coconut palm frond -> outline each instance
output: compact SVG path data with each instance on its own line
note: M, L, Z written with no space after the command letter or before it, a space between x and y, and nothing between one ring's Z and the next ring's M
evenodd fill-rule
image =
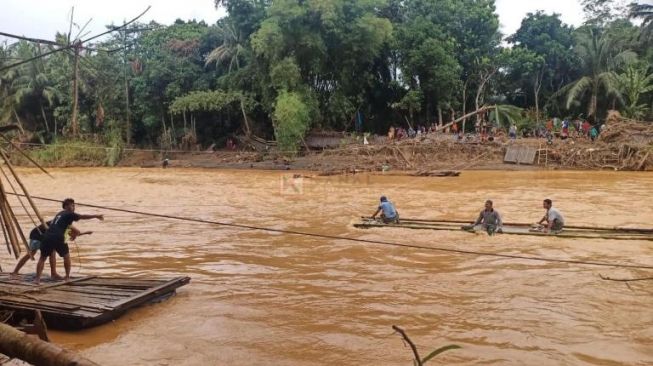
M565 104L567 109L569 109L575 100L580 98L593 84L593 80L589 77L585 76L575 82L571 83L569 88L566 95L567 95L566 102Z

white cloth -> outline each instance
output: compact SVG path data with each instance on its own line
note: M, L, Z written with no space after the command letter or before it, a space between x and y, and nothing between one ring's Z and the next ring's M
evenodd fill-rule
M548 211L547 214L548 220L549 222L553 222L556 219L562 224L564 225L564 219L561 213L555 208L551 207Z

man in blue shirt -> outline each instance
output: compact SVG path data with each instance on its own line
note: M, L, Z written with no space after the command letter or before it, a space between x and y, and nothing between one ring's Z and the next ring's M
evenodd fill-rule
M399 223L399 215L393 204L384 196L380 196L380 204L376 212L372 215L372 219L375 219L377 214L381 213L380 217L384 223Z
M66 274L65 281L69 280L71 265L69 250L68 246L65 242L65 233L67 229L74 221L98 218L97 219L101 220L105 219L103 215L82 215L75 213L75 204L73 199L67 198L62 203L63 210L58 213L54 218L43 236L41 244L41 254L37 264L37 270L34 282L38 285L40 283L40 279L46 259L55 251L64 259L64 266Z

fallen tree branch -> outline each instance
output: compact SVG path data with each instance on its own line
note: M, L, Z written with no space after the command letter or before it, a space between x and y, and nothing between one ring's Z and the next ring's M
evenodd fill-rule
M392 328L402 336L406 343L408 343L414 355L415 362L417 366L422 366L421 358L420 357L417 349L413 342L411 340L407 335L404 330L395 325L392 325Z

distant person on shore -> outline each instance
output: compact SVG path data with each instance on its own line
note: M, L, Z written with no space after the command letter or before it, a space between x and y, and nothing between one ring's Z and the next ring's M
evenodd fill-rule
M30 258L34 256L40 250L43 237L47 229L43 224L42 224L32 229L29 235L29 248L30 252L21 258L10 276L15 279L18 275L20 270ZM81 232L78 229L71 225L67 230L67 235L72 242L79 236L92 234L92 231ZM51 272L51 278L54 280L64 279L56 272L56 257L54 251L49 257ZM51 221L46 224L50 225Z
M594 142L598 136L599 134L599 132L596 126L592 126L589 133L591 141Z
M386 196L380 196L380 204L377 209L375 213L370 218L375 219L378 214L381 213L380 218L385 223L399 223L399 216L398 212L392 203L388 200Z
M560 211L552 207L552 200L548 199L543 199L543 208L547 210L543 218L538 222L539 228L541 230L544 232L559 232L563 230L564 226L564 219ZM546 225L542 225L542 224L546 222Z
M568 138L569 136L569 121L566 117L562 122L561 137L562 140L564 140Z
M495 232L502 233L502 220L500 215L498 211L493 208L493 201L487 200L484 208L480 213L478 217L474 223L470 225L462 227L466 230L473 230L475 226L481 224L483 229L487 231L488 235L493 235Z
M585 120L582 125L582 132L584 137L587 138L589 137L589 134L591 126L590 122L587 120Z
M58 213L51 221L52 223L44 234L41 244L41 254L37 263L36 277L34 281L36 285L40 284L40 280L46 258L48 258L55 251L64 258L65 278L66 281L70 279L71 261L68 246L65 241L65 233L69 226L75 221L91 219L105 220L103 215L83 215L75 213L75 204L73 199L67 198L62 203L63 210Z
M511 140L515 140L517 136L517 127L515 123L514 123L510 126L509 131L509 137Z

